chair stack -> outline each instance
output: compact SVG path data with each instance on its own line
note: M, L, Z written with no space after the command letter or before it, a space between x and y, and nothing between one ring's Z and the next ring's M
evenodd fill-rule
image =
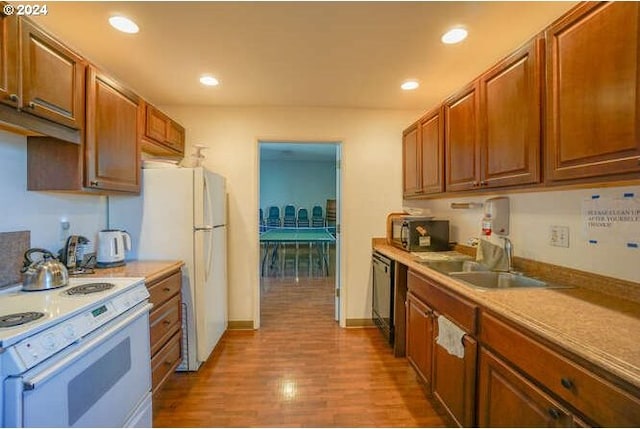
M284 209L284 214L282 227L296 227L296 211L295 206L291 205L286 205Z
M275 206L270 206L272 207L269 207L268 215L266 221L266 226L269 227L281 227L280 211L279 207Z
M324 216L323 215L323 211L321 206L315 205L312 210L311 226L314 227L323 227L326 225Z
M297 220L297 226L300 227L309 227L310 225L310 221L308 216L308 212L306 208L300 208L298 209Z

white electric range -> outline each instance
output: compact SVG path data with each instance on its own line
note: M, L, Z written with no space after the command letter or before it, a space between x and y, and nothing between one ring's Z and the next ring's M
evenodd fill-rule
M149 333L149 295L142 278L72 278L68 286L45 291L22 291L19 286L0 291L0 389L3 405L0 411L2 427L96 427L151 426L151 379Z

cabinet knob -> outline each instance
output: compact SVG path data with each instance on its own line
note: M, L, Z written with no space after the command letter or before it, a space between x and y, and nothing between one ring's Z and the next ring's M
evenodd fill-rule
M477 181L473 181L475 182L472 182L472 186L474 187L478 187L479 185Z
M573 381L568 378L564 378L564 376L561 380L561 384L564 388L568 389L572 389L574 386Z
M19 98L17 94L10 94L8 97L9 100L16 103L19 102Z
M488 182L486 181L481 181L480 184L482 186L487 186L488 184Z
M99 186L99 182L97 181L90 181L90 186L94 186L95 187Z
M35 103L32 101L30 101L27 105L28 108L33 109L36 107Z
M165 320L164 319L163 324L167 326L171 324L172 322L169 320Z
M559 419L561 415L560 411L554 408L549 408L548 413L551 417L555 420Z
M168 287L164 287L163 290L165 292L170 292L171 290L172 289Z

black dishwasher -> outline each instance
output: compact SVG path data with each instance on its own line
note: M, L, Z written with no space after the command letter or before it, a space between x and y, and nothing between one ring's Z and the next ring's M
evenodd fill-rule
M372 315L373 321L380 329L390 344L394 345L394 262L390 259L378 252L374 251L372 255L372 264L373 272L372 276L373 284Z

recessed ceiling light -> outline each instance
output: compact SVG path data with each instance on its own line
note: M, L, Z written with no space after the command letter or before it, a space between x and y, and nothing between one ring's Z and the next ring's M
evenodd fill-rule
M219 81L214 77L210 75L202 75L199 80L201 84L208 86L215 86L219 84Z
M446 44L455 44L460 42L466 38L468 34L467 30L463 28L455 28L448 31L441 37L441 41Z
M137 24L130 19L123 16L111 16L109 20L110 25L122 32L134 34L139 32L139 28Z
M401 84L401 89L406 90L413 90L418 88L419 87L419 83L417 81L413 80L408 80Z

